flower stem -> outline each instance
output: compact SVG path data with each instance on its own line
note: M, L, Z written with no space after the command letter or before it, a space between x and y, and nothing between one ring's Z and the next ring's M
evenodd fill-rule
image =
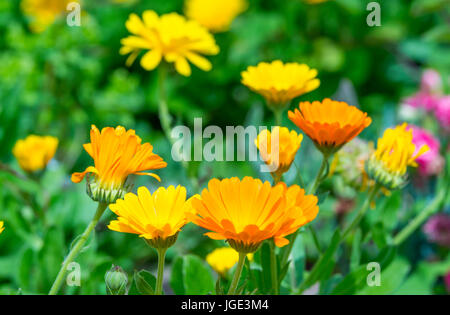
M277 262L275 250L275 245L273 240L271 240L270 242L269 240L270 248L270 256L271 274L271 278L274 296L279 294L278 275Z
M246 253L239 253L239 258L237 266L228 292L228 295L232 295L236 294L236 291L240 277L240 276L242 272L246 256Z
M157 248L158 254L158 263L157 278L155 291L155 295L161 295L162 293L163 277L164 271L165 257L167 249L168 248L159 248L158 250Z
M93 231L99 220L106 209L108 205L104 203L99 203L95 214L92 220L86 228L82 235L80 236L64 261L62 266L49 292L49 295L56 295L58 292L62 284L66 274L68 265L75 259L82 249L92 231Z
M282 122L282 120L283 110L281 109L275 109L273 110L275 121L275 125L277 126L281 126Z

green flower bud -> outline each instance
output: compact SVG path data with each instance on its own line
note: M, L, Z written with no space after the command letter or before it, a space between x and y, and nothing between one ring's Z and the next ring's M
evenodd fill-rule
M126 295L127 293L128 276L127 275L120 266L116 266L112 265L112 268L106 273L105 278L106 290L108 295Z

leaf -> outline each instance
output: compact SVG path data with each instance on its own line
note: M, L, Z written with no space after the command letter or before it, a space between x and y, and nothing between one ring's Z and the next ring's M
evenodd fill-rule
M359 266L361 257L361 246L362 234L361 229L358 228L358 229L355 233L352 244L352 249L350 261L350 270L352 271L356 269Z
M134 275L135 284L137 289L141 295L154 295L154 289L156 286L156 278L149 272L145 270L142 270L138 272L136 271Z
M199 257L192 255L187 255L182 257L178 257L175 261L172 268L172 273L170 283L172 288L176 294L196 294L194 295L209 294L215 291L215 282L212 275L211 270Z
M264 242L261 247L260 250L261 261L262 273L262 278L263 286L261 289L263 294L264 293L271 293L272 291L271 269L270 262L270 246L268 242Z
M371 227L373 241L374 241L378 248L383 248L387 245L386 234L387 234L384 229L383 224L382 222L379 222L374 225Z
M183 257L179 255L174 261L171 272L170 285L176 295L185 295L185 291L183 279Z

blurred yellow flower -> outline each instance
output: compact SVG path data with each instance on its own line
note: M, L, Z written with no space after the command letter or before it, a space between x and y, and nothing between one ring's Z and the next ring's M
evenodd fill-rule
M311 102L301 102L298 109L293 112L289 110L288 115L289 119L310 137L322 152L333 153L340 149L343 145L350 141L371 124L372 120L363 112L354 106L351 106L344 102L340 102L329 99L325 99L321 102L317 101Z
M100 133L96 126L92 125L90 133L91 143L84 144L84 148L89 155L94 159L95 166L89 166L84 172L78 173L73 173L71 178L74 183L80 183L87 174L94 173L94 181L88 183L88 190L94 200L109 203L114 202L117 198L121 198L125 192L123 189L127 178L130 174L143 175L148 175L153 177L160 181L160 177L155 174L141 171L159 169L166 167L167 163L159 156L153 152L153 146L149 143L141 144L142 140L136 135L134 130L126 130L122 125L115 128L109 127L103 128Z
M272 129L272 133L267 129L263 130L255 140L255 144L259 150L262 160L270 167L272 175L276 181L280 180L282 174L289 170L290 167L295 158L297 152L301 145L303 138L303 134L298 134L294 131L289 131L289 128L276 126Z
M42 32L49 26L59 17L66 13L68 3L74 2L79 3L79 0L21 0L21 8L25 15L31 18L30 27L33 32Z
M129 67L132 64L142 50L148 51L142 56L140 64L143 68L150 71L156 68L160 63L163 57L166 62L170 63L174 63L176 71L182 75L186 76L190 76L191 72L191 68L188 61L204 71L209 71L212 67L211 62L201 55L215 55L219 53L219 48L216 44L213 35L204 27L200 25L196 21L186 20L186 18L176 13L171 13L158 16L154 11L148 10L143 13L142 20L135 13L131 14L126 22L126 27L132 35L122 39L120 53L123 55L130 54L126 62Z
M376 151L371 156L368 163L368 172L370 177L387 188L392 189L401 187L406 181L405 175L409 166L417 167L415 160L430 149L425 144L416 151L416 147L413 141L413 134L411 129L408 129L408 124L404 123L395 127L386 129L382 137L378 139Z
M23 170L28 172L32 172L44 169L48 163L53 157L56 151L58 144L58 139L54 137L50 136L45 136L29 135L24 139L18 140L15 144L13 148L13 154L16 158L20 166Z
M209 265L219 274L223 275L237 263L239 258L239 254L235 250L230 247L222 247L216 249L207 255L206 260ZM253 254L251 253L246 256L251 262L253 259Z
M188 18L195 20L213 32L220 32L227 31L233 21L238 15L246 10L248 6L247 0L186 0L185 5L185 13Z
M4 228L4 222L2 221L0 221L0 234L3 232Z
M263 96L271 107L278 108L283 108L294 98L316 89L320 86L320 81L316 78L317 74L317 70L309 68L306 64L290 63L283 64L279 59L270 63L262 62L256 66L251 66L241 73L242 79L242 83L255 92Z
M136 195L132 193L127 193L123 199L118 199L115 204L110 204L110 209L118 216L117 220L111 221L107 228L120 232L137 234L144 239L152 246L156 248L166 248L171 246L175 241L178 233L183 226L188 222L187 213L193 211L189 200L186 199L186 189L181 186L169 186L167 189L160 186L152 195L146 187L140 187Z

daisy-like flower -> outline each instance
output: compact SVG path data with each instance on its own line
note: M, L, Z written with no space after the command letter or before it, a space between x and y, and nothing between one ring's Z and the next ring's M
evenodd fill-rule
M53 157L56 151L58 144L58 139L54 137L49 136L45 136L29 135L24 139L18 140L15 144L13 148L13 154L17 160L20 166L24 171L28 172L32 172L44 169L48 163Z
M235 18L247 9L248 4L246 0L186 0L185 5L185 13L188 18L196 21L213 32L220 32L227 31Z
M394 189L402 187L406 182L406 174L408 166L417 167L416 159L429 150L428 146L424 145L417 149L413 141L413 131L409 129L407 123L403 124L394 128L389 128L385 130L383 137L378 139L376 151L371 156L368 162L368 173L371 178L388 189Z
M223 276L234 266L235 266L238 261L239 257L238 253L230 247L222 247L216 249L206 256L206 260L209 265L218 273ZM253 254L247 254L247 258L251 261L253 260Z
M0 221L0 234L3 232L4 228L4 222L2 221Z
M288 171L302 142L303 138L303 134L298 134L294 131L289 131L289 129L285 127L279 127L277 126L272 129L272 132L266 129L261 132L255 140L255 144L259 150L262 159L268 166L275 181L278 182L281 178L282 174Z
M72 2L79 3L79 0L21 0L21 8L24 13L30 18L30 27L32 31L38 33L43 31L49 27L59 17L63 16L67 11L67 5Z
M312 195L305 195L304 190L295 185L287 188L285 184L279 184L273 187L267 182L249 177L245 177L242 181L237 178L219 180L214 178L208 183L208 188L203 190L200 197L192 200L193 207L197 214L192 215L192 222L212 232L204 234L215 240L227 240L231 247L240 253L254 253L264 240L273 238L276 245L280 247L287 245L289 242L285 237L314 219L318 212L317 197Z
M290 63L284 64L281 60L277 60L270 63L262 62L256 66L251 66L241 73L242 79L242 83L255 92L263 96L271 109L284 109L292 99L311 91L319 87L320 81L316 78L317 74L317 70L309 68L306 64Z
M351 106L344 102L334 101L330 99L325 99L321 102L317 101L311 102L301 102L298 109L293 112L289 111L288 116L291 121L295 124L311 138L319 150L326 154L330 154L336 152L345 144L353 139L367 127L371 124L371 118L365 113L354 106Z
M149 143L141 144L142 140L136 135L134 130L126 130L121 125L115 128L109 127L103 128L101 132L93 124L90 133L91 142L84 145L84 148L87 152L94 160L95 166L89 166L84 172L72 174L72 181L79 184L88 173L93 174L93 181L89 177L88 184L88 191L92 199L100 202L111 203L125 194L128 187L125 187L127 177L132 174L141 175L148 175L154 177L160 182L160 178L155 174L141 171L159 169L166 167L167 163L159 156L153 152L153 146Z
M160 186L152 195L146 187L139 187L137 194L127 193L123 199L118 199L115 204L110 204L110 209L118 216L117 220L111 221L107 228L115 231L136 234L145 239L148 244L156 248L167 248L173 245L181 228L188 222L187 213L191 213L190 199L186 199L187 192L185 188L181 186L169 186L167 189Z
M159 65L163 58L167 63L174 63L176 71L182 75L186 76L190 76L191 72L190 62L199 68L205 71L211 70L212 66L209 60L208 60L201 55L215 55L219 53L219 48L216 44L213 35L204 27L199 24L195 21L187 20L182 16L176 13L165 14L159 17L154 11L148 10L143 13L142 19L134 13L130 15L126 23L126 27L132 35L121 40L122 47L119 52L123 55L130 54L126 62L128 66L132 64L142 50L146 51L142 57L140 63L143 68L149 71L154 69Z

